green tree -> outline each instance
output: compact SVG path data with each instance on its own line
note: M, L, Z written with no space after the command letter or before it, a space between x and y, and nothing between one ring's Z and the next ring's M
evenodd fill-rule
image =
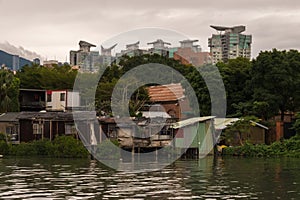
M253 95L253 101L258 103L258 108L262 109L264 113L259 113L264 115L265 118L276 115L280 110L281 116L281 120L285 119L284 118L284 113L289 110L292 111L299 109L299 101L298 101L300 97L299 93L300 71L300 53L294 50L286 51L279 51L275 49L271 51L260 52L259 56L253 61L253 67L251 71L252 80L251 81L251 86L254 92ZM269 112L265 112L267 110Z
M222 135L222 139L226 139L225 140L227 144L231 144L233 141L233 140L237 138L241 146L245 144L243 143L242 138L242 133L250 133L250 129L252 125L252 122L257 122L259 121L257 117L253 116L246 116L239 119L239 120L235 122L227 128L226 128L224 133Z
M251 97L252 92L248 82L251 80L250 72L251 68L251 61L246 58L239 57L239 58L229 60L227 63L217 63L217 66L222 76L226 92L227 98L227 115L232 116L240 116L249 114L246 108L247 104L245 104Z
M17 76L20 80L20 87L22 88L39 89L49 89L53 90L66 89L72 89L77 75L77 70L73 70L70 65L56 66L50 68L37 65L32 65L34 66L24 66L17 74Z
M0 69L0 111L1 113L8 112L14 112L19 111L19 99L18 101L19 95L19 88L20 82L18 78L16 78L12 72L8 70L4 69Z
M294 116L296 116L296 120L293 126L293 127L298 135L300 135L300 113L298 113Z

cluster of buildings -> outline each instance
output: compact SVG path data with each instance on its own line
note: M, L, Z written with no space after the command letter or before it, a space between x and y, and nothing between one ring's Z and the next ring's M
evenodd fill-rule
M251 51L252 35L241 34L246 30L245 26L224 27L222 26L210 26L218 32L208 39L209 52L204 52L199 45L196 44L199 40L185 40L179 41L180 46L176 47L171 47L172 44L161 39L157 39L156 41L148 42L147 45L151 45L151 47L147 49L140 49L140 41L131 44L127 44L124 50L122 50L114 55L112 55L112 50L118 45L115 44L108 48L101 47L101 54L97 51L93 51L90 49L97 46L84 41L79 41L79 50L74 50L70 51L70 66L76 67L82 71L91 71L89 72L97 71L100 66L111 64L113 61L118 62L122 56L126 55L132 57L147 54L156 54L177 60L186 65L190 64L196 66L196 67L208 64L215 64L219 62L226 62L230 59L233 59L239 57L251 58Z
M21 57L18 55L14 55L1 50L0 51L0 64L1 68L6 68L13 71L16 71L20 69L24 66L26 65L30 65L33 63L40 63L39 59L35 59L32 61L29 60Z
M76 128L73 113L81 113L83 117L79 120L84 128L85 141L90 141L91 146L99 143L106 138L117 138L122 148L129 149L144 148L148 149L169 146L177 148L186 148L188 142L190 147L197 155L210 152L216 139L216 130L221 130L239 119L230 119L224 120L218 119L213 116L199 117L193 117L193 111L190 107L183 88L180 83L147 87L150 99L148 104L151 109L145 107L140 110L141 117L126 119L120 124L110 117L96 116L95 112L87 112L81 104L79 92L67 90L50 90L20 89L20 112L12 113L4 113L0 115L0 132L6 133L12 143L26 142L46 138L52 140L57 135L71 135L78 138L79 134ZM114 62L118 63L122 56L126 55L130 57L148 54L156 54L177 60L184 64L198 66L220 62L224 62L237 57L251 58L251 45L252 39L251 35L244 35L245 26L226 27L210 26L218 32L207 40L211 52L204 52L198 44L198 40L179 40L180 46L173 48L171 43L159 39L146 43L151 47L147 49L140 48L140 41L126 45L125 49L113 55L112 50L118 45L115 44L108 48L101 46L101 52L92 50L96 46L85 41L79 41L79 49L70 51L70 64L73 68L88 72L93 72L98 70L100 66L108 65ZM251 141L256 144L265 143L268 128L256 123L252 134L243 136L243 140ZM22 65L30 64L32 62L15 56L11 55L11 61L3 63L11 70L19 70ZM49 67L59 64L56 60L44 61L44 66ZM134 125L127 123L128 120L134 121ZM1 56L0 50L0 62L4 62ZM39 64L38 59L33 62Z
M124 49L114 55L112 54L112 50L118 45L115 44L107 48L101 46L101 52L90 49L97 46L85 41L79 41L79 50L71 50L69 56L70 59L69 64L75 69L80 69L81 71L92 72L97 71L100 66L111 64L113 62L118 62L123 55L132 56L136 56L146 54L157 54L178 60L182 63L187 65L190 64L196 66L196 67L208 64L215 64L218 62L226 62L230 59L241 57L251 58L251 51L252 35L241 34L246 30L245 26L240 25L240 26L227 27L221 26L210 26L217 31L208 40L208 47L211 48L209 52L202 51L201 47L197 44L198 40L185 40L179 41L180 46L175 46L168 42L160 39L146 43L150 46L147 50L140 48L140 41L131 44L127 44ZM0 50L0 65L14 71L16 71L26 65L31 65L31 63L40 64L40 60L37 58L32 61ZM57 65L59 66L63 64L55 60L47 60L43 62L43 66L50 67Z
M96 112L82 109L78 92L65 90L46 90L24 89L20 90L20 112L6 113L0 114L0 132L5 133L8 139L11 143L18 144L22 142L29 142L34 140L47 139L52 140L58 135L68 135L85 141L85 145L97 145L108 138L113 138L118 140L121 148L131 151L152 151L164 147L171 147L180 151L189 149L188 153L192 156L206 154L213 154L213 146L216 141L217 131L223 130L229 125L239 120L231 118L227 119L221 119L214 116L193 117L193 111L190 106L188 99L185 95L184 89L180 83L173 83L173 84L153 86L147 88L150 98L149 102L139 111L141 116L133 118L116 119L108 116L96 116ZM268 128L260 124L253 122L253 127L251 134L247 133L233 141L233 145L237 144L241 141L250 141L254 144L266 143Z

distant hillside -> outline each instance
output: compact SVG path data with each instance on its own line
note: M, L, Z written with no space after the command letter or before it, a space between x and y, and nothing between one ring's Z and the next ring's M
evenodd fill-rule
M17 55L13 55L1 50L0 51L0 66L4 65L3 64L7 67L12 70L18 70L24 66L27 65L31 65L32 61L26 59L18 56Z

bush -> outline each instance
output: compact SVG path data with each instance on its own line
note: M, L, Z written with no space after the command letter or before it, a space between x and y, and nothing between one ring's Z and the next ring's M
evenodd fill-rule
M68 136L59 136L55 138L53 142L54 149L53 154L54 157L71 158L83 158L88 156L89 154L87 150L83 145L81 141L76 140L75 138Z
M9 154L11 155L18 156L34 156L38 155L37 151L32 143L21 143L17 145L12 145L12 149L11 147L10 152Z
M273 156L279 156L300 157L300 136L297 135L287 140L279 141L277 141L270 145L265 145L263 144L259 145L255 145L248 143L242 146L230 147L223 149L223 154L225 155L244 156L257 157L262 156L266 157Z
M32 142L33 148L36 150L37 154L37 155L44 156L49 156L53 155L54 150L54 146L50 140L46 139L42 140L40 140Z
M47 139L29 142L27 143L22 143L15 145L7 144L6 141L0 140L0 154L6 155L19 156L47 156L51 157L72 158L86 158L89 154L88 152L81 142L72 137L68 136L57 136L53 142Z
M7 141L0 140L0 155L8 155L10 150L10 146L5 142Z
M0 141L6 141L6 134L4 133L0 133Z

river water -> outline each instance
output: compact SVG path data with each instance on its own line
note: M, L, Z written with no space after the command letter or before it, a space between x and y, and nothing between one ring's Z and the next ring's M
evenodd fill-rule
M119 199L210 199L208 200L218 199L300 199L300 159L284 158L273 159L255 158L220 158L207 157L200 160L179 160L161 170L152 172L131 173L112 170L96 161L85 159L63 159L29 158L4 158L0 159L0 199Z

